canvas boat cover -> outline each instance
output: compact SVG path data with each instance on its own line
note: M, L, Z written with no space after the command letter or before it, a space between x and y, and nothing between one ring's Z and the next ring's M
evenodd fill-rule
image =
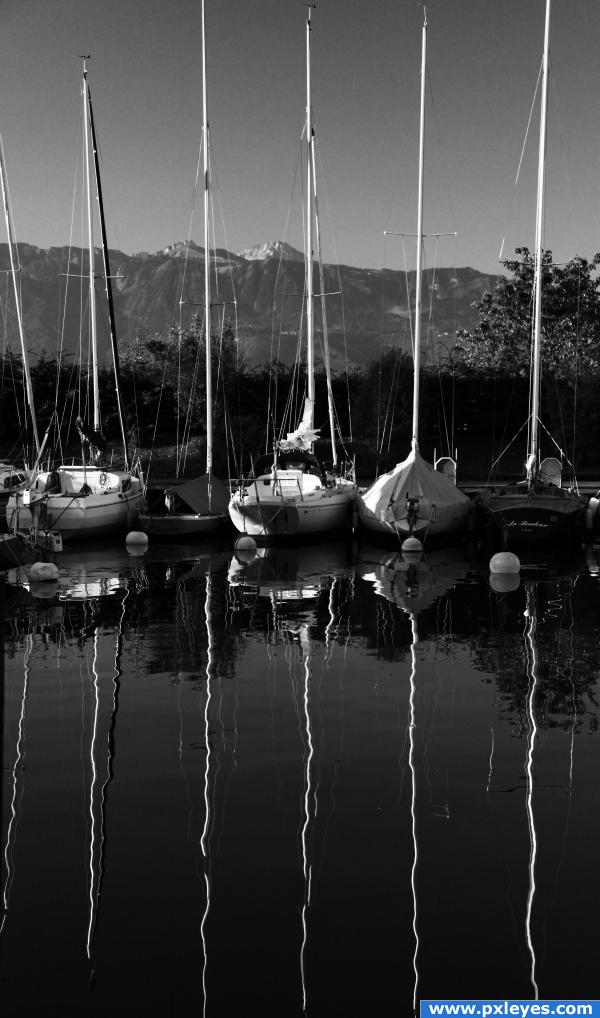
M437 470L423 459L418 451L412 450L407 458L388 472L378 477L362 495L360 501L366 514L370 514L380 520L397 521L406 518L406 497L419 497L419 517L433 518L440 524L466 517L471 504L468 496L459 490L445 474Z
M175 485L165 489L165 494L174 494L188 506L195 513L199 515L212 514L224 514L228 512L229 491L225 484L216 478L206 474L179 485Z

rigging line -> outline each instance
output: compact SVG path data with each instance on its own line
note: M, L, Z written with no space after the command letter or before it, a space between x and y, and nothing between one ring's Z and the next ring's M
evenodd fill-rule
M213 238L213 243L216 251L216 234L214 225L215 219L214 211L215 207L214 197L216 191L217 201L217 209L219 213L219 220L223 234L225 249L227 253L227 262L234 298L233 303L237 313L237 304L233 284L233 275L228 236L222 200L222 194L217 171L215 167L212 171L210 195L212 210ZM216 166L216 161L214 153L214 144L211 137L209 140L209 153L212 157L210 163L212 168ZM215 280L217 292L219 292L219 282L216 263L215 265Z
M341 300L342 332L344 340L344 361L345 367L349 433L351 442L352 438L351 408L348 378L348 357L343 288L336 244L324 171L317 137L314 132L313 141L313 158L315 150L319 168L319 179L322 183L330 231L330 237L333 248L338 289ZM336 406L332 398L331 402L333 414L344 453L348 455L345 445ZM316 186L317 173L315 167L314 172L315 198L315 210L318 218ZM323 335L325 340L326 329L325 307L323 302ZM319 239L319 257L320 273L324 272ZM320 231L317 225L317 236L320 237ZM323 282L321 282L321 290L324 290Z
M493 471L501 459L505 454L523 430L528 424L528 420L522 423L520 428L515 434L509 443L502 451L499 455L494 461L491 465L488 474L488 482L489 482Z
M395 355L392 377L390 384L388 399L388 422L389 426L387 432L387 451L390 452L395 416L395 411L399 398L404 358L400 352L396 350Z
M438 150L437 164L442 164L442 172L440 176L442 182L442 186L446 192L452 224L456 228L456 217L450 191L445 186L446 181L453 179L453 176L447 168L447 164L443 156L443 150L440 146ZM432 119L436 128L435 137L441 137L440 122L438 118L437 108L430 77L429 66L426 69L426 78L430 101L430 123Z
M389 352L390 356L394 355L392 375L390 380L383 423L381 421L381 414L383 399L382 376L384 360L383 342L380 346L380 354L378 384L378 394L377 447L378 453L382 454L387 442L387 452L390 448L396 409L396 396L399 389L401 368L403 357L400 347L400 331L397 347L391 346ZM408 305L408 280L405 256L405 283Z
M161 383L158 396L158 402L153 430L149 457L146 472L146 487L147 487L150 474L156 439L158 431L162 401L165 385L166 372L169 359L169 353L167 348L166 356L163 357L163 363ZM133 369L131 374L135 377ZM173 338L172 333L172 329L170 338ZM168 349L168 340L166 346Z
M289 233L292 205L297 188L298 176L302 168L302 161L304 129L300 138L285 222L283 244L279 251L279 255L275 280L274 291L273 310L271 322L270 365L267 416L267 424L265 444L265 452L268 452L269 432L269 423L272 417L272 404L277 411L279 380L279 366L281 362L281 341L284 321L285 297L284 293L280 308L276 363L278 367L273 371L274 362L273 351L275 331L275 314L277 307L278 288L284 257L284 249Z
M548 430L544 423L540 418L539 422L540 426L544 431L561 456L566 462L574 473L574 466L565 452L556 441Z
M552 92L557 123L557 135L559 142L562 159L565 182L570 210L570 217L573 222L575 218L574 208L575 204L571 188L571 184L566 157L567 151L564 137L556 87L556 81L552 73L551 61L549 71L552 87Z
M560 429L563 443L566 447L567 441L565 422L563 412L563 407L560 395L560 389L557 376L555 375L554 379L556 394L556 399L560 423Z
M184 290L186 281L192 230L195 211L200 173L200 168L202 163L204 140L204 131L202 131L199 147L195 174L190 201L186 247L179 299L179 328L182 329L182 308L184 304Z
M436 269L438 261L439 243L439 235L435 235L436 239L434 261L432 272L431 281L429 285L429 301L428 318L427 337L430 338L432 330L433 316L433 298L436 286ZM447 417L440 371L439 353L436 334L433 344L437 365L438 378L440 387L440 398L443 426L446 438L446 446L451 455L451 450L449 438ZM426 269L424 268L425 279L426 277Z
M185 470L191 437L193 403L196 396L200 394L199 376L201 372L202 364L200 345L198 344L196 348L196 353L193 368L188 401L184 423L180 454L178 460L178 466L183 470ZM206 337L212 334L211 324L209 320L208 329L205 325L205 343L208 341Z
M380 448L381 401L381 393L380 389L381 377L381 368L383 356L384 336L384 321L385 291L386 275L385 268L383 268L381 274L380 305L379 332L379 376L376 427L376 449L379 454ZM387 231L384 231L382 239L382 265L385 266L386 258L385 256ZM380 465L376 463L376 475L378 475Z
M540 66L532 100L519 160L510 198L509 207L509 211L505 219L505 226L498 257L499 262L503 262L503 250L505 242L508 224L506 219L512 219L512 213L514 205L515 195L524 158L525 150L533 117L542 75L542 62Z
M75 211L77 191L77 183L80 171L80 164L79 155L77 155L75 163L69 235L69 242L67 252L67 262L64 289L64 298L62 304L62 315L57 324L59 340L57 363L56 367L57 371L55 390L55 411L58 419L59 381L60 377L59 372L63 357L65 332L66 328L67 306L74 231ZM63 415L67 406L63 405ZM58 310L60 315L60 305ZM82 283L80 279L80 288Z

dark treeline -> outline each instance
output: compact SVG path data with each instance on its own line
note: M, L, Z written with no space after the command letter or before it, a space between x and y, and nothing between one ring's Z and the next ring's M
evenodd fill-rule
M480 320L472 331L461 330L442 364L424 366L421 381L419 441L425 457L458 452L460 478L485 480L496 457L509 446L498 473L521 472L525 454L529 391L533 261L528 249L518 249L516 260L504 263L508 274L474 306ZM600 254L590 262L577 257L564 266L554 266L550 251L544 254L544 290L542 415L544 454L561 454L580 471L597 472L600 420L597 395L600 372L600 302L597 272ZM151 453L163 473L172 473L176 445L185 441L189 447L185 473L196 471L205 457L205 392L204 343L200 321L194 318L188 331L140 340L122 354L121 371L130 450L147 463ZM241 359L232 330L213 340L214 469L217 473L236 475L251 468L252 458L272 447L274 437L298 425L305 388L305 365L294 368L278 363L250 370ZM389 348L370 364L333 377L332 385L343 449L356 459L358 477L365 478L405 457L410 447L413 379L412 358ZM79 454L79 438L73 424L78 416L86 418L90 400L90 381L87 367L41 353L31 367L40 437L49 427L55 436L46 445L58 455ZM32 445L24 398L23 367L20 358L8 351L0 361L1 385L2 455L18 458ZM118 456L119 432L113 371L105 367L100 374L103 432ZM329 438L325 370L317 369L315 422L324 439Z

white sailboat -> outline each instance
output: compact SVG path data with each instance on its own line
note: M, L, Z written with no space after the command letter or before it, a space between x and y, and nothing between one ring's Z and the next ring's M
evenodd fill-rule
M420 133L415 308L413 405L411 450L408 456L391 470L379 476L358 498L359 525L369 531L385 537L438 536L454 533L464 527L471 508L470 499L455 486L455 463L447 458L441 459L435 467L424 460L418 448L422 267L423 233L423 191L427 21L425 16L422 32L421 90L420 99Z
M312 117L310 59L311 8L309 4L306 28L306 72L307 94L305 131L307 151L306 234L306 284L307 387L302 418L297 429L275 443L273 453L258 460L252 477L242 482L229 501L229 514L238 532L257 538L292 538L340 530L350 525L352 510L358 491L354 478L343 476L337 469L337 454L333 426L331 387L328 383L333 465L333 472L328 474L314 453L314 445L319 433L314 420L315 396L314 331L313 230L316 225L316 244L319 249L318 220L316 212L315 156L314 151L315 139Z
M228 504L230 491L222 482L213 476L213 406L211 360L211 339L210 232L210 197L209 130L207 108L206 42L205 4L202 0L202 63L203 97L204 219L204 302L206 413L206 471L204 475L166 489L164 493L165 511L157 512L146 510L140 514L140 526L149 535L164 538L175 538L212 535L229 523Z
M484 493L479 498L479 505L487 520L500 536L504 546L517 542L542 542L572 536L583 523L585 503L578 492L576 482L567 487L562 487L562 465L558 458L551 456L542 459L540 449L541 344L542 330L543 235L544 217L546 134L551 0L547 0L546 7L541 100L536 217L534 294L535 301L532 328L532 364L530 380L530 397L526 475L524 479Z
M89 259L89 302L93 395L93 420L90 425L78 419L77 425L82 443L89 442L90 456L88 462L83 454L80 462L42 469L42 459L46 438L42 443L29 481L9 498L7 506L7 525L13 531L59 532L64 539L83 539L128 530L136 521L142 496L141 480L130 469L123 411L120 394L119 368L110 274L93 113L84 59L82 89ZM92 204L92 158L100 218L105 281L111 330L112 350L124 462L122 469L101 462L105 444L102 434L96 328L95 255Z

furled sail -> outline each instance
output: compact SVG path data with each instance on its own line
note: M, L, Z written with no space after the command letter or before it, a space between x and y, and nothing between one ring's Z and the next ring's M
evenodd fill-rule
M314 421L314 401L306 397L303 415L301 422L295 431L288 433L286 439L282 439L278 444L279 451L287 452L295 450L308 451L319 436L320 429L315 429L313 425Z

